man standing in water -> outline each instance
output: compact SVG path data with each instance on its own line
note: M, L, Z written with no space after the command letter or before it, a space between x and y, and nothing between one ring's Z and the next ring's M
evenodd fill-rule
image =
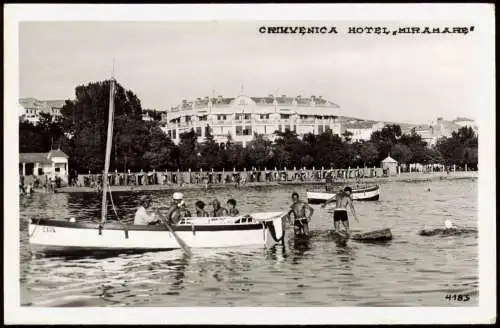
M311 219L312 215L313 215L314 209L307 204L299 200L299 196L297 192L292 192L292 200L293 202L290 210L287 214L288 219L290 220L290 215L293 214L294 218L294 225L295 235L299 235L308 236L309 234L309 229L308 224ZM310 213L306 214L306 212L307 211Z
M335 196L325 202L321 207L325 207L330 202L336 201L336 207L334 211L334 228L336 232L340 232L340 225L341 221L346 233L349 234L349 224L347 210L348 205L358 223L359 223L354 207L352 197L351 199L352 187L345 187L343 191L339 191Z

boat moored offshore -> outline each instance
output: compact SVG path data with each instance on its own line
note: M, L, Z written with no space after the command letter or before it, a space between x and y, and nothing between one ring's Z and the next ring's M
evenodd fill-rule
M377 184L372 186L369 186L362 188L353 189L351 195L353 200L371 201L375 201L379 199L380 193L380 188ZM324 203L328 200L333 198L337 195L335 193L329 192L307 191L307 198L309 204L320 204Z

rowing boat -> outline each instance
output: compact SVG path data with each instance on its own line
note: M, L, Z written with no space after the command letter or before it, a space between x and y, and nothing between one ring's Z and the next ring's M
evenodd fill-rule
M162 225L126 225L113 222L109 222L100 228L99 222L73 222L69 220L59 220L43 218L32 218L29 225L30 243L33 250L48 253L62 253L84 251L139 251L168 250L181 248L174 235ZM285 234L284 225L284 218L285 212L262 212L238 217L201 217L185 218L172 227L179 237L191 248L232 247L238 246L257 245L268 246L282 242Z
M368 201L375 201L379 199L380 193L380 189L378 185L370 186L364 188L354 189L352 191L351 196L353 200ZM309 204L321 204L325 202L330 199L335 199L336 195L335 193L327 192L307 191L307 198Z

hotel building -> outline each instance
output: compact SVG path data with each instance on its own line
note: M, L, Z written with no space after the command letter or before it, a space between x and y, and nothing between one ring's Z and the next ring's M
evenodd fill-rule
M250 97L243 94L233 98L226 98L221 96L200 98L189 102L185 100L179 105L162 114L162 130L177 144L180 140L180 134L188 132L192 129L197 133L199 142L203 141L209 131L217 142L222 143L226 142L230 134L233 142L244 145L253 139L254 134L262 134L272 141L276 138L275 131L294 131L301 137L308 133L320 134L326 131L340 134L339 106L321 97L303 97L299 96L291 97L284 95L277 97L270 95L266 97Z

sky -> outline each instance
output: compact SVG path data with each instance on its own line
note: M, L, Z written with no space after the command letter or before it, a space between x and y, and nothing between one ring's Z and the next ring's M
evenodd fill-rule
M347 33L349 26L427 26L436 27L465 25L451 22L427 22L313 21L212 21L190 22L20 22L19 27L19 96L43 99L73 99L75 86L109 78L115 61L115 75L119 83L136 94L145 108L164 110L179 103L184 99L194 99L215 94L230 97L239 96L243 85L243 93L250 96L262 96L272 94L295 96L321 96L341 106L340 115L385 121L426 124L440 116L450 120L460 116L477 119L482 74L481 67L482 56L480 39L474 31L468 34L410 34L395 36L383 36L371 34L358 35ZM335 26L339 34L259 34L260 26L290 26Z

